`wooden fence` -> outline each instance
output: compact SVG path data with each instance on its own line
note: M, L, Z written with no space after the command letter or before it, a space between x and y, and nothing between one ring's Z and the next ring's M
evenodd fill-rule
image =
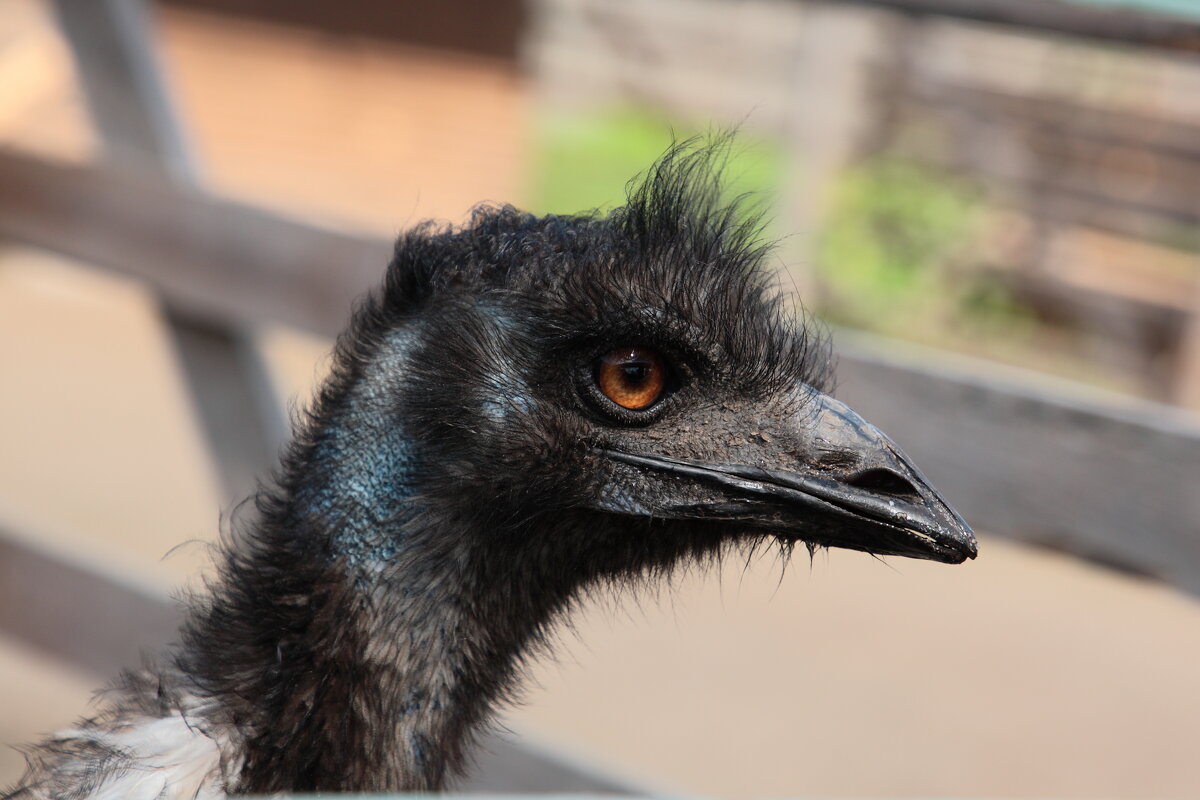
M247 491L284 434L279 398L269 397L253 335L258 326L273 321L330 337L340 329L356 296L379 280L391 249L387 241L335 232L207 194L196 186L187 152L158 79L136 0L56 0L57 9L88 82L88 96L112 158L104 165L72 166L0 151L0 237L71 256L144 282L161 299L231 496ZM1011 369L907 348L873 338L842 337L841 395L891 433L978 528L1161 578L1200 594L1200 425L1165 406L1101 395ZM0 526L0 627L76 663L107 672L128 661L138 649L165 641L174 631L177 611L167 599L129 579L48 549L33 523L19 528ZM627 791L620 782L593 776L540 753L505 752L503 763L522 762L526 783L487 782L489 789ZM72 583L76 602L66 608L55 586ZM232 420L217 407L232 400L247 412ZM491 776L504 774L504 765L492 763ZM527 782L537 776L556 776L534 786Z

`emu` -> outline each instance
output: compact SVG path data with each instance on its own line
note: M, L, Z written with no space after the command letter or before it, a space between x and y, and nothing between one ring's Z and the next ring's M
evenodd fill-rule
M785 309L767 274L759 219L722 200L719 146L684 143L669 150L611 214L536 217L509 207L477 209L469 225L456 229L426 224L400 236L381 288L362 302L336 346L331 375L297 428L273 482L257 494L254 517L227 536L207 595L192 600L178 646L118 680L98 714L28 750L28 771L8 800L208 800L242 792L435 790L457 772L473 735L516 690L522 660L542 646L551 627L589 590L660 578L680 563L711 562L730 550L777 543L787 555L797 543L959 563L977 554L972 532L887 437L828 394L832 360L826 340Z

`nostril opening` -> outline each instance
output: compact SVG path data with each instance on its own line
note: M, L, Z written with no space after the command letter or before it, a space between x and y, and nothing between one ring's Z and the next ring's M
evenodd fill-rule
M921 497L912 483L897 473L884 469L871 469L851 477L844 481L845 484L876 493L899 498L909 501L918 501Z

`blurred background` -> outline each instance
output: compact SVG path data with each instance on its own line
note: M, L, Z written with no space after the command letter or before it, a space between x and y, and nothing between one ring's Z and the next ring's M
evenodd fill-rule
M328 366L327 352L356 295L380 277L391 236L427 217L459 222L482 200L558 214L620 205L625 185L675 138L735 126L741 131L728 168L733 191L755 191L769 211L780 283L830 326L841 356L839 394L892 435L982 533L979 561L955 568L831 551L783 567L770 557L682 580L670 591L589 608L551 662L538 664L521 707L506 710L507 740L492 740L469 787L531 789L511 772L560 769L541 789L600 788L725 797L884 797L1195 798L1200 790L1200 490L1200 4L1192 0L503 0L430 3L390 0L3 0L0 20L0 743L14 746L70 722L117 667L170 637L176 616L170 597L208 568L204 546L286 437L287 406L302 405ZM20 753L0 751L0 786L20 774Z

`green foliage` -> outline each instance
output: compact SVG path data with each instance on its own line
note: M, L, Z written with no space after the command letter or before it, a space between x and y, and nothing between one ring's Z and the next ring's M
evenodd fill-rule
M893 158L875 160L848 171L840 180L828 224L819 236L818 267L823 296L805 298L816 310L834 322L924 341L999 333L1011 339L1029 327L1029 317L1003 285L974 269L968 251L982 219L983 204L973 188L960 180ZM646 110L623 108L603 112L545 113L536 120L530 179L524 205L536 213L573 213L620 206L631 178L643 171L674 142L713 131ZM753 194L751 206L774 207L785 171L782 144L741 132L732 144L725 172L729 195Z
M566 214L618 206L624 201L626 186L634 175L639 175L675 141L712 132L708 129L664 117L649 111L626 108L597 113L566 113L544 114L537 120L530 186L525 203L532 212ZM762 204L771 204L778 188L782 162L782 148L776 143L740 133L732 146L726 170L730 194L750 193L760 195Z
M954 178L900 160L885 158L863 164L845 173L840 181L829 220L819 239L818 268L824 294L818 307L833 322L923 340L942 338L946 333L982 333L991 328L1023 326L1026 315L1001 284L964 267L972 260L968 251L981 221L982 202L970 186Z

